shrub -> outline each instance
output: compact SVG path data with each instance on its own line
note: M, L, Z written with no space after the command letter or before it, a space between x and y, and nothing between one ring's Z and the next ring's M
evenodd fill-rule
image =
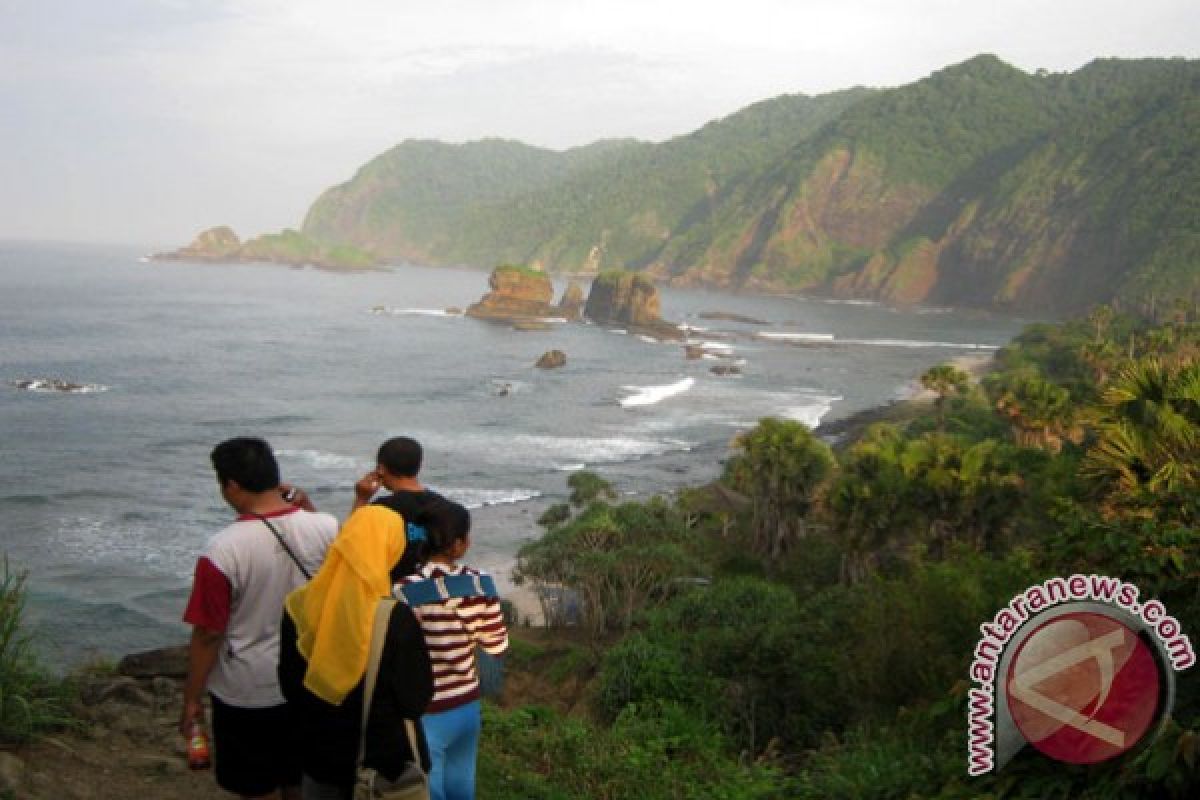
M20 743L40 731L60 727L72 721L68 712L69 694L68 688L63 682L52 680L34 656L29 635L22 629L24 603L25 573L12 573L6 556L0 564L0 743Z

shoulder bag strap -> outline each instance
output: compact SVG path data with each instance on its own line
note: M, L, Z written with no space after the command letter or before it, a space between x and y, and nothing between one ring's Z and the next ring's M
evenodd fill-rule
M363 705L357 765L361 769L363 763L368 720L390 617L396 602L394 598L381 598L377 604L372 633L364 685ZM419 760L419 751L415 751Z
M296 566L307 580L311 580L312 576L299 560L279 532L264 515L254 514L257 518L265 524L270 530Z

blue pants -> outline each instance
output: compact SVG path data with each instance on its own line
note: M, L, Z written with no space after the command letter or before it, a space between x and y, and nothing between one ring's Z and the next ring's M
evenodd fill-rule
M443 712L427 714L421 719L430 753L431 765L429 784L431 800L474 800L475 790L476 758L481 728L481 707L479 699Z

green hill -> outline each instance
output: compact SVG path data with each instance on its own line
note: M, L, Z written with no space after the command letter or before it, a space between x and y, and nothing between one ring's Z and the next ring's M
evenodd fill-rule
M566 272L629 267L675 283L773 290L806 290L902 303L925 302L1065 314L1116 299L1137 307L1200 294L1200 139L1200 63L1182 60L1097 61L1071 74L1027 74L991 56L980 56L903 87L889 90L854 89L815 97L785 96L768 100L661 144L616 139L558 153L498 139L455 145L427 141L407 141L368 163L349 182L324 192L308 213L302 233L323 245L352 245L384 259L484 266L513 261Z

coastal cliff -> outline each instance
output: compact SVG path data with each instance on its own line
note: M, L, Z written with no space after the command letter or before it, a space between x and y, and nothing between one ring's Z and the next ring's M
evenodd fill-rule
M592 273L609 269L636 269L667 285L814 293L895 303L982 307L1008 311L1069 314L1118 299L1123 307L1152 308L1166 298L1200 299L1199 148L1195 134L1200 62L1178 59L1098 60L1071 73L1024 72L990 55L981 55L904 86L884 90L854 89L814 97L787 95L758 103L667 142L610 141L560 152L494 139L455 145L426 141L404 141L366 164L348 181L321 194L308 212L302 232L316 241L354 244L386 257L433 265L483 265L508 260L544 265L550 271Z

